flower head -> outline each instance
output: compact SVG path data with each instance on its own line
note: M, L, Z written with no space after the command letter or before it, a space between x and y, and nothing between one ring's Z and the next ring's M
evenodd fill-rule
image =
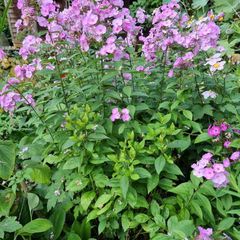
M213 125L211 126L209 126L208 131L208 135L212 137L218 137L221 133L221 128L219 126Z
M213 232L212 228L210 228L204 229L204 228L200 226L198 227L199 233L199 234L196 239L197 240L210 240L212 239L211 236L213 233Z

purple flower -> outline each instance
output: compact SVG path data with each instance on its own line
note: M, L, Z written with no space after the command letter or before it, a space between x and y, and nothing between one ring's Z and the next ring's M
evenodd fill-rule
M196 240L210 240L212 239L211 236L213 233L213 232L212 228L210 228L204 229L204 228L200 226L198 227L199 233L199 234L196 238Z
M132 74L130 73L123 73L123 78L127 81L132 80Z
M118 108L114 108L112 109L112 113L110 117L110 118L112 122L117 121L115 120L120 119L121 116L119 111Z
M239 160L240 158L240 151L237 151L231 154L233 155L230 156L230 160L235 161Z
M230 160L227 158L223 160L223 166L226 168L230 166Z
M141 9L143 8L138 8L137 12L136 13L136 17L138 22L142 24L146 21L147 17L146 13L145 15L145 10Z
M36 105L35 101L32 96L31 94L28 94L24 97L27 99L24 99L26 104L31 105L33 107L37 106Z
M225 149L226 148L229 148L231 143L231 141L227 140L226 140L223 145Z
M222 165L224 164L216 163L214 165L213 163L213 168L214 172L219 173L226 171L225 170L224 166Z
M168 73L168 77L171 78L174 76L174 72L173 69L170 69Z
M221 131L227 131L229 127L229 125L228 124L224 122L225 123L223 123L220 125L221 129Z
M211 180L216 188L219 188L226 187L229 182L228 178L228 174L225 170L225 172L216 173L212 179Z
M20 47L19 53L25 61L27 59L29 55L33 54L38 52L40 47L40 43L42 42L42 39L34 36L33 35L29 35L23 40L22 45L21 49Z
M213 155L212 153L204 153L206 154L202 155L202 159L204 159L208 161L210 161L212 159Z
M216 125L211 126L211 124L208 129L208 135L212 137L217 137L221 134L221 130L219 126L214 126Z
M205 168L203 174L204 172L204 177L209 180L213 178L214 174L214 170L211 168Z
M125 122L132 120L131 119L131 115L130 117L129 110L126 108L124 108L124 110L123 108L121 112L122 116L121 114L121 119Z
M138 66L137 68L136 66L136 71L141 72L145 71L144 70L144 66Z

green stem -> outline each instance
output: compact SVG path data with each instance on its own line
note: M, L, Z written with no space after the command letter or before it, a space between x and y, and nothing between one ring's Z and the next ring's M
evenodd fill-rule
M195 74L194 78L197 91L202 105L203 105L203 101L199 86L199 84L198 84L196 75Z
M56 55L54 56L55 58L55 60L57 68L58 76L60 80L61 84L61 86L63 94L64 100L64 101L67 109L68 115L70 110L69 105L67 100L67 96L63 80L61 77L61 75L60 66Z

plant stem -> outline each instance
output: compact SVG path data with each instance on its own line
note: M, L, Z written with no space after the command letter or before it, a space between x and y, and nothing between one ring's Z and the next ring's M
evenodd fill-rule
M64 83L62 77L61 78L61 73L59 63L56 55L54 55L57 69L59 80L60 78L61 86L62 90L65 104L67 109L68 115L69 113L69 108L70 110L69 105L67 99L67 95L65 89Z
M197 91L201 102L203 106L203 104L202 95L201 95L198 82L197 83L197 78L195 74L194 78L196 86Z

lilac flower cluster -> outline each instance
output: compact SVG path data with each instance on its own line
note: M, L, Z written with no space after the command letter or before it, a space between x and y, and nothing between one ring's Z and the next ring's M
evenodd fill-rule
M34 20L37 21L40 26L47 28L48 32L46 35L45 42L53 44L60 40L65 40L73 44L78 43L80 46L82 51L87 52L89 49L91 44L98 43L100 47L96 54L103 56L114 55L113 60L119 60L123 58L128 58L126 47L132 44L135 40L135 38L142 27L137 26L137 20L130 15L129 9L123 7L123 0L108 0L94 1L88 0L84 1L80 0L74 0L69 8L66 8L62 11L60 11L58 6L51 0L38 0L37 4L39 5L40 12L35 11L35 15ZM29 5L23 0L19 0L19 9L21 9L23 16L18 25L18 29L24 21L24 14ZM39 42L39 39L31 39L28 38L23 41L31 42L31 47L30 52L36 51L36 47L33 50L32 46ZM138 10L138 21L143 22L146 18L145 14L143 10ZM23 46L22 53L29 52L29 48Z
M235 163L240 160L240 151L236 151L232 152L231 149L231 139L234 133L240 133L234 129L230 125L225 122L218 124L210 125L208 129L208 135L213 137L213 142L221 144L227 150L223 151L226 152L225 157L222 157L222 162L218 162L213 158L213 154L209 152L204 154L200 160L196 163L192 164L193 174L197 177L203 177L208 180L211 180L216 188L226 187L229 181L228 178L229 173L226 169Z
M207 153L202 156L202 157L198 162L192 165L193 170L193 174L197 177L203 177L207 179L207 180L211 180L216 188L226 187L229 181L228 178L228 173L225 169L225 167L229 167L231 165L230 164L229 160L225 160L223 164L221 163L214 163L213 156L211 153Z
M162 6L154 11L152 23L153 25L148 36L146 37L141 36L139 40L143 41L143 51L147 60L153 62L158 60L158 53L163 52L167 58L167 63L174 68L170 70L169 77L173 76L173 69L182 68L187 68L192 66L194 58L201 52L205 52L210 49L217 47L217 41L219 38L220 32L220 28L215 24L214 19L209 16L198 20L191 20L189 16L180 12L180 7L176 0L172 0L171 2ZM172 61L168 56L174 54L173 50L177 47L183 48L182 54L178 53ZM221 69L222 63L219 63Z
M23 40L21 50L20 48L19 53L25 61L27 59L29 55L36 53L39 51L39 48L42 41L42 39L38 37L36 37L32 35L29 35Z
M7 83L0 92L0 106L3 110L12 114L16 107L16 104L20 102L23 102L28 105L35 106L35 102L31 94L26 94L25 96L21 96L21 95L19 92L10 90L11 86L19 84L20 82L18 79L14 78L10 78Z
M126 108L122 109L120 113L118 108L113 108L112 111L112 113L110 117L111 121L113 122L119 119L120 119L125 122L127 122L131 120L131 117L128 109Z

